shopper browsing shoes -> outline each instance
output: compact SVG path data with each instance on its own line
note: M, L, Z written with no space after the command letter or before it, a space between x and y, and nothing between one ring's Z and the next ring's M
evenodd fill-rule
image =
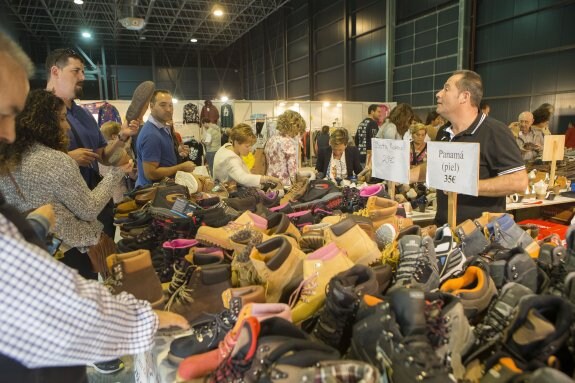
M261 184L271 182L281 185L281 180L275 177L251 174L241 157L247 155L256 141L256 137L252 129L249 125L241 123L233 127L230 132L230 142L221 147L217 152L214 159L214 179L218 180L222 182L234 181L239 185L251 187L257 187Z
M512 134L504 124L478 111L483 91L482 78L475 72L464 70L454 73L446 82L442 90L437 93L437 112L450 122L439 130L436 141L453 142L474 142L480 144L480 162L478 192L479 196L458 195L457 204L457 223L481 216L482 212L505 212L506 208L505 195L522 192L527 188L528 180L524 162ZM435 220L437 225L447 224L447 193L437 190L437 211ZM425 164L411 169L411 182L422 182L425 178L426 169Z
M347 179L355 175L357 176L362 170L360 162L360 154L358 149L354 146L347 146L349 140L347 131L343 128L338 128L331 133L329 141L329 147L318 152L316 167L319 179L325 177L335 181L338 179Z
M112 296L108 290L96 282L85 280L77 272L54 260L42 247L32 228L17 210L5 203L0 193L0 261L4 269L0 276L0 321L0 380L8 382L42 381L46 383L67 382L87 382L85 364L107 360L123 355L140 353L151 349L156 329L177 326L185 329L190 326L181 316L160 311L153 312L149 303L138 300L128 294ZM22 50L0 32L0 110L3 114L0 120L0 142L3 152L16 140L15 117L24 107L29 87L28 78L33 72L32 63ZM49 222L44 231L49 231Z

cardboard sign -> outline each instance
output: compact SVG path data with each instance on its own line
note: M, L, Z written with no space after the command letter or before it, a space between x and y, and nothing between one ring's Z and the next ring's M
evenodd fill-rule
M403 140L396 140L372 138L372 176L386 180L401 183L409 183L410 155L410 148L409 141Z
M565 136L563 135L545 135L544 138L543 150L542 157L542 161L562 160L564 156Z
M427 183L430 187L446 191L456 192L462 194L477 196L478 192L479 160L479 143L429 142L427 150Z

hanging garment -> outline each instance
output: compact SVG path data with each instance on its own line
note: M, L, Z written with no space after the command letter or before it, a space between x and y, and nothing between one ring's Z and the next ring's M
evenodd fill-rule
M198 107L195 103L189 103L184 106L183 111L183 122L186 123L195 123L199 124L200 122L199 116Z
M219 117L219 113L217 109L212 103L210 100L206 100L202 109L200 114L200 118L202 119L206 118L212 123L217 124Z
M233 127L234 121L233 111L232 106L226 103L222 105L221 110L220 117L221 115L221 127L225 128L229 128Z

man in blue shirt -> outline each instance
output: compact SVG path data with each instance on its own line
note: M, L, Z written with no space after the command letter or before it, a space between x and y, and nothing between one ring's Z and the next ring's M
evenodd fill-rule
M186 161L182 163L178 163L178 155L176 145L173 136L172 122L173 114L173 110L172 95L168 90L155 90L150 103L151 115L138 134L136 146L138 175L136 186L140 186L159 181L166 177L173 177L177 171L192 172L195 167L194 163L190 161Z

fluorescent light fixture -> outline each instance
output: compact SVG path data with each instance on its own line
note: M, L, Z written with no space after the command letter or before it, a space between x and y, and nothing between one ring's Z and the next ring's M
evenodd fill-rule
M198 41L196 38L192 38L190 41L190 42L195 43Z
M90 39L92 36L90 32L86 31L85 31L81 33L82 37L88 39Z
M323 104L324 107L329 107L330 106L330 102L328 101L324 101Z
M221 101L224 102L224 103L228 101L228 97L224 95L225 96L221 96Z
M177 104L178 103L178 99L176 98L172 98L172 102L173 104Z
M338 103L335 105L339 108L343 107L342 106L342 103Z
M82 0L74 0L74 3L78 5L81 5L85 2Z
M139 39L142 40L146 40L146 36L140 36Z
M217 7L215 8L214 8L213 12L214 16L218 17L222 17L224 13L222 9L218 7Z

